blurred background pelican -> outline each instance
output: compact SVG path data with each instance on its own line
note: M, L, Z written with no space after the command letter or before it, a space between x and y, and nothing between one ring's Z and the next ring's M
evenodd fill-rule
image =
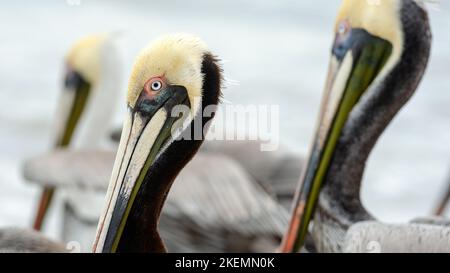
M224 67L227 77L239 83L231 85L224 91L224 99L232 104L280 105L280 142L296 154L306 154L313 131L320 100L332 36L332 26L340 0L294 1L259 1L255 0L217 1L198 0L187 3L179 0L159 1L74 1L5 2L0 10L2 42L0 46L1 65L0 72L0 226L13 226L30 227L35 212L33 208L39 197L40 187L24 184L20 168L24 159L49 150L52 121L56 108L64 55L73 42L89 33L119 30L127 35L121 42L125 57L124 76L128 75L135 55L151 38L167 32L192 32L204 38L225 61ZM450 26L450 2L442 1L438 10L431 9L430 14L434 37L433 51L427 73L414 100L390 126L390 133L382 137L369 159L362 196L364 205L376 218L389 222L405 222L418 215L430 215L438 197L442 195L447 186L445 179L450 159L449 130L450 108L446 107L450 99L450 80L448 73L450 54L447 49L450 39L446 32ZM59 212L56 205L50 212L46 235L59 240ZM125 109L120 110L113 117L118 128ZM118 88L126 91L126 82Z
M310 219L315 218L312 232L316 249L320 252L362 251L366 252L371 241L378 243L380 252L450 252L450 232L446 224L434 226L429 224L434 218L429 220L425 226L417 223L400 226L393 226L375 222L355 228L360 222L375 220L363 206L360 199L360 187L367 159L378 138L385 130L387 126L412 96L419 85L428 63L432 42L432 36L427 12L418 0L406 0L380 1L379 5L357 0L344 0L336 18L336 36L333 46L328 77L316 135L307 163L300 179L301 185L297 194L290 224L281 248L283 252L296 251L304 244L307 233Z
M71 148L76 149L98 148L108 140L109 130L111 130L111 122L116 111L116 101L120 93L121 80L123 65L115 40L115 35L107 34L97 34L85 37L76 43L69 51L65 59L65 71L63 89L58 100L54 131L52 136L55 149ZM40 231L56 192L56 187L44 184L33 225L33 229ZM66 197L77 200L80 206L89 206L88 197L89 192L76 193L73 188L71 193ZM27 178L31 181L36 181L35 176L46 173L46 169L42 169ZM98 199L102 200L104 196L100 195ZM27 179L26 169L24 174Z

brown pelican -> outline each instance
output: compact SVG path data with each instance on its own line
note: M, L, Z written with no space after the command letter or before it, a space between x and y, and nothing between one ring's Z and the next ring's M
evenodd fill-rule
M119 92L121 75L119 68L120 58L113 35L99 34L88 36L77 42L71 49L66 57L66 61L64 85L64 90L59 101L56 121L54 146L58 148L70 146L75 148L88 147L96 147L101 145L101 139L108 135L110 119L114 110L114 102ZM53 242L37 232L12 228L0 229L0 252L66 252L69 250L61 243ZM39 230L42 226L44 218L54 194L54 187L48 183L43 191L34 225L35 229ZM102 102L105 107L96 107Z
M360 251L372 250L376 252L419 252L450 251L450 229L433 225L415 223L406 225L388 225L374 222L372 217L360 203L360 185L366 161L378 138L396 114L414 93L424 73L429 57L431 41L430 27L427 14L420 1L408 0L384 0L374 1L344 0L337 17L336 33L322 107L316 134L307 165L301 177L302 184L296 195L291 222L281 247L281 251L286 252L298 251L303 245L307 234L310 220L315 218L312 233L317 250L321 252Z
M66 57L66 66L64 88L58 106L54 144L56 148L66 147L79 148L98 147L109 131L109 125L113 116L115 103L121 84L120 58L113 35L98 34L88 36L77 42L70 50ZM55 187L45 186L41 195L38 209L33 226L35 230L40 230L44 221L55 192Z
M104 212L100 218L96 237L93 248L94 252L166 252L158 231L159 218L165 199L176 176L195 154L202 143L206 129L214 114L204 114L205 108L218 105L221 92L221 69L216 58L210 52L202 41L194 37L186 35L172 35L157 40L139 55L133 69L129 84L127 100L128 112L125 119L123 132L109 185Z

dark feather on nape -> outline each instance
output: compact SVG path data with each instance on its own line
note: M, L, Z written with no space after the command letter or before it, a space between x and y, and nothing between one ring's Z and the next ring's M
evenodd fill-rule
M218 105L223 95L221 89L222 91L224 81L223 74L223 69L219 58L209 52L204 54L203 58L202 67L202 74L204 75L203 88L202 86L203 96L203 106L214 105Z

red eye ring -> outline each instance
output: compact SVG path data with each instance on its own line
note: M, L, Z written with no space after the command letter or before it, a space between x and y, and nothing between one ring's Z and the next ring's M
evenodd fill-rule
M147 93L151 95L155 95L160 91L165 88L166 84L167 86L165 79L162 77L154 77L150 79L144 84L144 89Z

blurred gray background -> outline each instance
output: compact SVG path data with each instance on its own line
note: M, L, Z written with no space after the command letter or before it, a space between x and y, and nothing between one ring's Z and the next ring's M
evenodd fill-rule
M60 89L64 55L73 42L89 33L119 31L123 34L121 41L125 58L124 73L128 74L136 53L158 35L170 32L188 32L201 36L209 45L210 49L223 59L226 76L239 84L228 85L224 98L234 104L280 105L280 142L297 153L306 154L313 133L328 64L329 51L333 37L332 28L340 0L317 0L313 1L281 0L262 1L258 0L209 0L119 1L81 0L77 0L3 2L0 11L0 226L30 227L38 199L39 189L24 182L21 176L22 159L47 151L50 147L50 131ZM448 49L450 42L450 2L443 0L439 7L430 9L434 38L432 58L424 80L414 98L401 112L381 138L370 158L364 179L363 201L369 210L382 220L393 222L407 221L416 216L429 214L446 185L445 181L450 165L450 53ZM45 232L50 236L56 237L53 218ZM119 104L116 121L119 126L125 105Z

